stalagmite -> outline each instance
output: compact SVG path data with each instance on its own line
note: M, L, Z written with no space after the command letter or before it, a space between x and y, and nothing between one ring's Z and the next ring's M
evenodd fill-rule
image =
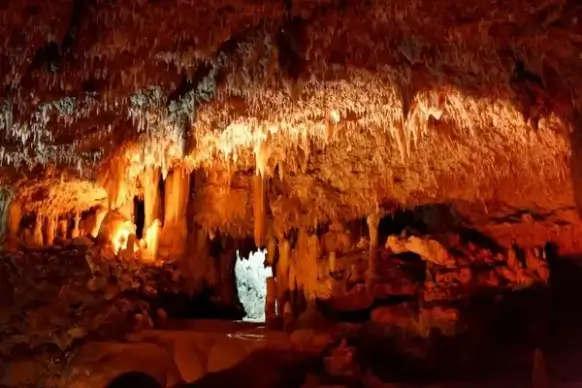
M57 220L56 216L52 215L50 215L45 218L45 239L44 241L45 245L53 245L56 233L57 225Z
M266 322L272 322L276 319L277 315L277 285L276 281L274 277L268 277L266 280L266 295L265 312Z
M74 238L79 237L80 233L79 225L80 225L81 216L79 212L75 212L74 219L74 223L73 228L71 232L71 238Z
M289 241L285 239L281 239L279 243L279 257L277 262L276 271L276 275L278 286L278 297L279 305L278 303L279 315L282 316L283 314L283 307L285 303L288 299L288 294L287 296L289 290L288 286L289 282L289 269L290 247Z
M158 213L159 207L159 186L160 172L159 168L152 166L147 166L143 176L142 183L144 194L144 227L148 228L152 225L154 221L160 217Z
M146 260L153 260L156 258L158 249L160 230L161 232L161 224L158 218L144 231L144 238L145 246L142 252L142 258Z
M58 221L57 230L57 236L62 239L66 239L68 234L68 219L62 219Z
M371 291L373 286L374 286L377 274L378 248L378 228L380 219L380 215L377 211L371 215L367 217L367 222L369 230L369 235L370 239L369 246L369 261L366 282L367 288Z
M38 214L36 216L34 229L33 238L34 245L38 246L42 246L44 244L43 227L44 222L44 218Z
M264 246L266 229L266 215L267 211L266 202L266 188L265 179L259 175L255 175L253 178L253 201L254 223L254 231L255 245L259 248Z
M164 223L159 245L159 257L163 259L178 259L183 256L185 249L188 231L186 213L187 215L187 207L190 191L190 174L183 170L178 169L170 172L165 181L165 197L164 202L165 206Z
M92 235L95 239L96 238L99 232L103 220L107 214L108 210L105 208L100 206L96 209L95 214L95 224L91 232L91 237Z

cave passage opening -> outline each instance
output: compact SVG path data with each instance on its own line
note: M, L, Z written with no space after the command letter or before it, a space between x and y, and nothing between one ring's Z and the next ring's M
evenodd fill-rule
M240 256L240 253L237 249L236 255L236 259L234 271L238 298L244 309L245 313L243 321L256 322L265 322L265 311L267 292L267 278L273 276L272 268L265 265L265 259L267 255L266 249L260 249L255 252L250 252L247 258Z
M138 239L142 239L145 226L145 204L144 199L136 196L133 202L134 207L133 216L133 221L136 227L136 235Z

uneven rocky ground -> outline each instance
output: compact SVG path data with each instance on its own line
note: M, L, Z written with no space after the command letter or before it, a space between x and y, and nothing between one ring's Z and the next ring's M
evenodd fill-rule
M392 236L380 251L379 276L370 300L361 282L349 282L359 277L350 256L339 258L332 282L333 297L324 302L320 311L309 307L284 331L274 331L239 323L195 322L168 320L164 296L186 294L191 286L174 264L142 262L115 257L107 247L96 245L88 238L59 241L53 248L7 250L1 255L2 313L0 386L86 387L104 385L118 374L137 369L151 374L168 386L184 381L198 381L195 386L216 386L231 381L253 381L252 387L284 386L279 379L285 376L288 386L339 384L346 386L376 386L382 381L421 383L419 375L431 380L445 379L461 372L469 373L498 351L496 335L507 335L513 343L512 333L526 333L530 346L538 346L544 329L539 329L540 299L546 293L549 271L548 262L535 251L521 252L517 249L502 253L451 236L436 238L414 236ZM531 359L533 347L515 357ZM339 324L338 319L353 322Z
M165 311L156 308L155 300L159 291L176 292L183 288L179 271L168 265L146 265L133 261L118 260L101 247L92 247L93 243L87 238L78 238L60 245L41 249L28 249L3 253L0 259L2 294L0 345L1 359L14 362L2 362L0 385L18 386L24 383L42 381L49 386L53 378L60 375L81 344L88 341L124 339L127 333L144 328L151 328L165 319Z

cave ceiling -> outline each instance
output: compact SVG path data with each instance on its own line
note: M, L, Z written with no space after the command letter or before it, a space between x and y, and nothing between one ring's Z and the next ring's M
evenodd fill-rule
M269 178L269 205L274 220L280 227L364 216L379 207L431 203L476 203L490 211L511 212L520 209L554 210L574 207L578 156L576 136L582 102L582 5L574 0L525 1L293 0L281 1L233 0L108 1L104 0L0 1L0 103L1 159L4 184L14 186L30 212L41 207L62 211L83 210L100 202L108 195L99 185L98 174L114 163L126 164L129 177L137 177L147 164L158 166L165 172L177 167L198 171L195 220L205 227L252 231L251 177L257 173Z

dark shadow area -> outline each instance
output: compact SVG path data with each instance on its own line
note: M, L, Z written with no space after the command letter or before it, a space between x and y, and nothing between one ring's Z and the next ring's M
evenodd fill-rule
M145 373L141 372L129 372L121 375L115 378L112 382L107 385L107 388L162 388L163 386L153 377Z
M179 319L212 319L241 320L245 314L243 308L237 305L226 305L215 302L215 290L209 288L205 288L193 296L182 293L178 294L166 292L161 292L157 298L156 303L165 310L169 317Z
M133 201L134 207L134 222L136 226L136 235L138 239L141 239L143 236L145 220L145 205L144 200L136 196Z
M488 249L494 253L500 253L504 250L491 238L476 230L471 228L464 227L459 229L458 232L462 242L466 244L470 242L479 247Z

